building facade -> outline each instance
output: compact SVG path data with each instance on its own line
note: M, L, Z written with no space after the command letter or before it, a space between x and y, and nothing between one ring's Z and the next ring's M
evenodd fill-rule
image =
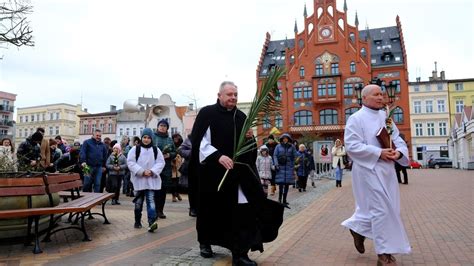
M474 78L470 78L468 79L454 79L448 81L449 98L450 104L450 118L451 126L453 126L455 121L455 115L463 113L464 106L473 106L474 102Z
M449 141L449 146L451 157L453 161L453 166L454 168L474 170L474 144L473 140L474 136L474 109L470 106L464 106L462 113L456 113L451 134Z
M45 129L45 138L55 138L55 136L60 135L67 143L72 144L74 140L78 139L79 135L79 115L85 114L80 104L76 105L62 103L52 104L21 108L17 108L17 114L16 135L15 139L18 146L23 140L34 133L39 126Z
M413 159L426 166L429 159L433 157L449 157L448 148L448 140L451 128L450 123L448 86L448 82L445 78L444 71L438 78L436 69L429 81L420 81L419 79L415 82L409 82L409 88L410 110L411 136L411 146Z
M115 106L112 105L109 112L98 113L94 114L89 114L79 115L79 137L78 139L81 144L87 139L91 138L96 129L102 130L102 139L107 137L112 140L116 140L116 133L117 115L118 113Z
M282 108L280 113L268 116L265 124L258 128L258 134L266 135L274 126L283 132L289 132L297 138L310 135L316 139L334 140L338 138L343 139L343 134L348 117L359 109L355 87L367 84L373 79L379 78L386 84L392 82L396 87L396 96L393 108L396 108L394 119L401 131L408 140L411 136L409 110L407 60L400 18L396 17L396 26L359 31L357 13L354 27L347 20L347 5L345 1L343 11L336 10L336 0L313 0L314 12L310 17L304 8L304 29L299 31L295 21L294 39L272 40L268 32L257 69L257 83L259 88L272 69L283 66L286 70L286 75L278 81Z
M0 121L0 140L4 138L9 138L12 142L16 140L14 138L15 132L15 123L13 117L14 107L14 103L16 100L16 94L0 91L0 116L1 114Z
M137 112L127 112L123 110L119 110L117 116L117 123L116 127L117 127L115 139L118 141L121 141L123 136L128 136L130 140L135 136L141 137L141 132L142 134L145 124L145 119L146 115L144 109Z

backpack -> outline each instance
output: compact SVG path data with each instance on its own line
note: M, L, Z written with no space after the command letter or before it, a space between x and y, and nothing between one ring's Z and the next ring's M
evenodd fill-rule
M141 150L141 146L137 146L136 149L135 153L136 157L136 160L137 162L140 155ZM156 146L152 146L154 154L154 159L156 160L158 152L157 148L158 149Z

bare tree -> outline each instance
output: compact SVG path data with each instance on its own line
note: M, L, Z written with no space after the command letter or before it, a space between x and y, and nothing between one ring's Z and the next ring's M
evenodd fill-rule
M33 12L33 6L29 4L29 1L21 0L6 0L0 3L0 45L5 44L11 44L19 47L24 45L29 46L34 46L34 42L32 38L32 30L26 17Z

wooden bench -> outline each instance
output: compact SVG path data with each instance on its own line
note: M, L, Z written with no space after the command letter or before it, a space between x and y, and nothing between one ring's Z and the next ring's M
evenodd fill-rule
M33 250L35 254L42 252L39 243L39 234L38 229L40 216L45 215L50 215L50 221L44 241L50 241L50 236L56 232L68 229L75 229L80 230L83 234L83 241L89 241L91 240L87 233L84 220L85 216L95 214L103 216L105 225L109 223L105 213L105 203L115 195L112 193L84 193L80 194L79 189L81 181L78 175L59 174L40 177L26 178L0 178L0 197L11 196L28 196L28 209L4 210L0 211L0 219L17 218L28 217L28 230L25 242L29 242L31 235L31 228L33 220L35 225L35 246ZM64 190L70 190L71 200L52 207L52 193L60 192ZM48 195L51 207L32 208L31 199L33 195ZM53 229L64 214L70 214L69 222L73 216L77 217L71 226L54 230ZM94 206L102 204L102 213L91 213L91 210ZM80 226L72 226L79 220L80 220Z

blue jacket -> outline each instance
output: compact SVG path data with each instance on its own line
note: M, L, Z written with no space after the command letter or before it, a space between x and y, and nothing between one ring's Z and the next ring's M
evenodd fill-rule
M285 144L281 142L276 146L273 157L274 163L276 167L276 173L275 182L278 184L293 184L295 180L294 175L294 169L295 161L297 154L294 145L289 142Z
M84 162L88 165L94 167L101 166L105 167L106 163L108 150L104 143L100 141L98 142L93 138L83 141L80 151L80 163Z
M308 176L310 171L312 170L311 168L311 164L312 156L305 151L302 152L298 151L295 163L295 167L297 175L297 176L306 177Z

